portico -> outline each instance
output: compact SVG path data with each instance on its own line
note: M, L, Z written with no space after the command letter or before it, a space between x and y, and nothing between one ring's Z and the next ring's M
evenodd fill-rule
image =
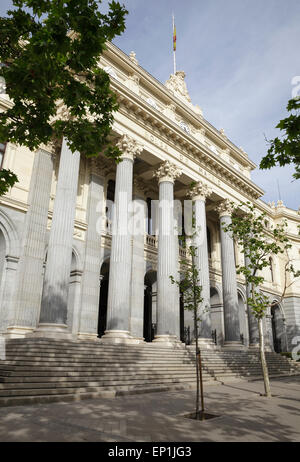
M107 208L105 188L108 162L100 157L89 164L90 177L89 190L88 237L85 263L81 285L81 303L77 323L77 330L67 324L66 308L68 304L69 278L52 270L58 257L51 258L52 247L60 249L59 239L70 242L68 249L68 257L60 257L59 269L63 275L70 274L70 261L74 228L75 202L79 171L79 156L70 154L64 142L61 149L58 178L64 178L64 188L57 187L54 208L53 223L51 230L43 284L43 292L39 322L32 335L61 338L87 338L99 341L98 330L99 317L105 320L104 334L99 338L102 343L139 343L145 341L143 336L144 320L144 281L147 265L157 272L155 315L151 316L155 321L156 331L153 343L171 347L180 343L180 294L177 286L171 283L170 276L180 280L180 260L186 252L180 247L178 237L178 219L175 215L175 201L192 198L194 207L197 232L193 240L197 250L197 265L203 290L203 303L201 309L200 340L202 348L213 348L210 302L210 282L205 200L212 195L212 189L205 180L199 180L191 190L189 185L193 180L173 161L159 159L152 156L150 165L148 154L141 141L128 134L119 135L115 138L122 153L122 160L115 168L115 199L110 230L98 226L99 220L103 225ZM99 312L99 301L103 311L100 298L101 240L103 235L110 239L108 289L107 304L105 316ZM153 235L146 234L148 216L147 195L158 199L156 206L152 207L156 216L153 220ZM225 311L226 315L236 308L226 300ZM230 329L236 329L230 319L224 323ZM227 251L227 257L234 258L232 246ZM58 282L48 283L51 272ZM106 165L101 175L101 162ZM92 210L98 211L98 221ZM66 201L66 189L70 192ZM149 248L153 253L149 260ZM137 173L134 166L137 158Z
M110 71L112 88L118 95L120 107L115 116L111 138L119 147L122 153L121 162L117 164L101 155L93 159L86 159L79 153L70 153L65 138L59 150L44 146L34 153L26 150L26 165L32 165L27 184L17 185L3 203L3 217L10 223L17 223L15 233L17 244L13 255L0 234L0 266L3 270L2 300L0 324L6 337L33 336L89 340L115 344L136 344L152 341L153 346L178 347L185 339L187 329L193 342L193 326L189 313L183 311L184 293L180 296L177 285L171 284L170 275L179 280L186 253L176 231L188 221L184 215L186 200L193 204L196 232L193 238L197 251L196 260L202 287L201 319L199 341L202 348L217 348L242 349L241 338L247 337L251 348L257 348L257 329L251 313L246 311L247 289L241 276L236 274L236 259L241 259L229 234L224 232L223 224L229 224L231 213L230 204L248 200L264 208L259 199L263 191L251 181L250 172L255 166L244 151L233 144L222 130L217 130L204 119L201 109L191 103L184 80L184 73L171 76L164 87L111 44L99 63ZM289 298L287 308L293 320L299 297L293 293ZM275 296L279 291L279 283L270 282L264 289ZM10 146L5 158L12 163L15 153ZM268 211L271 220L281 211L270 207ZM182 205L182 214L176 213Z

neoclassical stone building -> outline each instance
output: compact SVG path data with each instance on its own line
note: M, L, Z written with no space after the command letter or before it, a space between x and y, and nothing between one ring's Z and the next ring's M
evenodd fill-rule
M177 286L171 283L170 274L179 279L185 252L173 226L182 226L187 216L173 213L187 200L194 199L196 224L201 230L196 239L197 259L203 290L203 310L200 336L203 346L240 349L257 346L258 339L256 322L246 308L247 291L242 277L236 275L236 265L243 262L243 255L228 234L224 233L221 223L230 221L231 202L250 201L267 214L266 230L284 219L288 221L288 234L292 247L290 256L297 267L300 258L299 213L284 206L282 202L267 204L260 199L264 192L251 181L251 171L256 167L244 151L229 140L222 129L218 130L205 120L200 107L192 105L184 79L184 72L177 72L163 85L140 67L134 53L127 55L110 43L99 63L110 75L112 89L118 94L120 108L115 117L112 137L122 150L123 161L117 164L101 155L94 159L86 159L78 153L71 154L64 139L59 153L44 145L35 152L9 143L1 146L0 158L2 167L12 169L20 180L0 201L0 333L9 338L32 336L82 339L118 343L150 342L167 346L193 341L193 324L188 312L184 312L182 298ZM300 334L300 281L288 287L283 303L280 298L283 289L285 256L272 257L271 270L266 270L263 290L276 304L268 314L264 325L268 347L277 351L291 351L294 337ZM5 110L11 103L5 95L0 95L1 110ZM190 182L195 182L194 189L190 191Z

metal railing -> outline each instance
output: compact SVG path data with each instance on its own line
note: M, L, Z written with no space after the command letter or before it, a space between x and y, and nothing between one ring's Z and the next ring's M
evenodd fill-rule
M191 339L190 326L185 326L184 329L184 342L186 345L190 345L191 343Z
M212 329L212 339L216 346L217 344L217 332L215 328L213 331Z

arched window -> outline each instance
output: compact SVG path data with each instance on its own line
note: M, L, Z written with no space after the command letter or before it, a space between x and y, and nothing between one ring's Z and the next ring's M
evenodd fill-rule
M211 260L212 254L212 250L211 239L211 235L210 230L207 226L207 244L208 252L208 256Z
M151 199L149 196L146 200L147 204L147 210L148 214L147 219L147 233L150 235L152 235L152 223L151 206Z
M0 143L0 168L2 168L4 157L6 147L6 143Z
M107 187L106 204L106 215L107 221L106 226L108 234L109 233L111 233L112 229L113 202L114 202L115 194L115 181L109 179Z
M110 200L114 202L115 194L115 181L111 180L108 181L107 190L107 200Z

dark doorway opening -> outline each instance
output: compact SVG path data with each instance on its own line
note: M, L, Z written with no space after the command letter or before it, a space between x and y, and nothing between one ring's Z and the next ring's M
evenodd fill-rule
M185 328L184 321L184 302L183 293L184 292L180 291L180 340L185 343L187 343L187 332Z
M278 305L274 305L276 306L271 307L271 315L272 329L274 352L278 353L282 352L282 344L280 336L278 334L279 327L280 309Z
M146 342L151 342L154 338L154 327L152 324L152 287L146 286L144 292L144 321L143 336Z
M146 342L152 342L156 334L156 323L152 321L156 319L156 312L153 313L153 308L155 311L155 299L156 301L155 283L157 279L157 273L153 270L149 270L145 275L144 282L145 286L144 293L144 317L143 332L143 336Z
M104 262L101 268L101 279L100 294L99 305L98 328L98 337L102 337L106 329L107 321L107 308L108 296L109 274L109 262Z

